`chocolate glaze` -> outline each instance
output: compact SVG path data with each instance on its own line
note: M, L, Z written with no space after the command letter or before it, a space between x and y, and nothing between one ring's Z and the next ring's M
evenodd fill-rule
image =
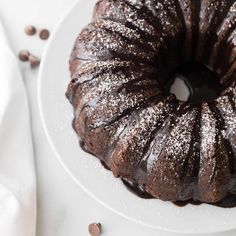
M147 193L142 187L137 184L133 183L130 181L123 179L122 180L122 181L126 188L132 193L141 198L146 199L153 199L154 197ZM224 199L216 203L206 203L204 204L209 204L215 206L223 208L231 208L236 207L236 198L234 194L228 194ZM173 202L173 204L179 207L183 207L189 204L194 205L200 205L204 203L197 200L190 199L190 200L183 201L179 201Z
M110 171L110 169L104 161L100 161L102 165L105 169Z
M87 153L91 155L96 157L92 152L88 151L85 145L84 141L80 140L79 139L79 144L82 150Z
M146 199L153 199L153 196L152 196L145 191L140 185L133 183L130 181L123 178L122 177L122 181L126 188L131 192L141 198Z
M154 199L154 197L145 191L143 187L135 183L124 178L121 178L122 182L124 185L130 192L143 199ZM206 203L212 205L219 207L226 208L231 208L236 207L236 198L234 194L228 194L224 199L219 202L213 204L211 203ZM190 200L183 201L179 201L173 202L173 204L179 207L183 207L189 204L194 205L199 205L203 204L203 203L197 200L190 199ZM80 146L83 151L89 154L94 156L95 155L88 151L87 151L84 145L84 141L80 141ZM101 159L101 165L107 170L111 171L107 164L103 161Z
M229 195L222 200L216 203L204 203L207 204L223 208L232 208L236 207L236 199L234 194L227 194ZM203 204L203 203L199 201L194 201L192 198L191 200L183 201L174 202L175 205L181 207L183 207L189 204L195 205L199 205Z
M67 97L74 107L75 115L73 126L82 140L80 144L85 151L98 157L105 168L111 170L116 177L120 177L131 191L144 198L157 197L165 201L176 199L178 205L199 204L198 200L205 202L219 202L215 205L222 207L234 207L236 202L235 189L235 165L236 161L235 146L229 135L235 133L236 123L234 116L236 104L236 95L235 84L230 85L235 79L234 72L236 67L235 58L235 46L232 35L236 28L236 5L234 0L218 0L200 1L180 0L154 1L152 6L147 1L115 0L99 0L96 6L92 23L82 30L76 41L70 61L70 67L72 79L67 91ZM189 102L179 102L166 91L176 77L182 78L191 92ZM224 91L229 86L233 87L230 99L219 106L217 98L223 97ZM225 24L226 18L230 18L230 23ZM234 107L229 113L228 106ZM191 198L196 200L183 201Z

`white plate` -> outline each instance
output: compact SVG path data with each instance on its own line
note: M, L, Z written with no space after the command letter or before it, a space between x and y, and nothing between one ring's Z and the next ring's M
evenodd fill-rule
M72 118L72 110L71 106L64 96L70 78L68 68L68 62L72 47L76 36L85 25L90 21L95 0L87 0L85 1L79 1L59 24L51 38L41 65L38 95L39 95L39 104L43 125L49 141L58 159L64 168L76 182L81 187L90 195L99 202L116 213L136 222L154 228L170 231L186 233L206 233L223 231L236 228L236 208L229 209L225 209L203 204L199 206L189 205L181 208L176 206L171 203L166 203L156 199L150 200L141 199L129 192L118 179L115 179L109 171L105 170L97 159L84 152L79 148L77 138L71 126Z

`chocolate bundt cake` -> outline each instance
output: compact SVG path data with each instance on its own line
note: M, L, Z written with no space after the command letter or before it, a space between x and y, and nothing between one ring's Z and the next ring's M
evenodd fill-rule
M167 201L184 201L190 199L203 202L214 203L233 195L236 200L236 165L236 0L99 0L96 5L92 21L78 36L70 60L71 81L66 94L74 109L74 117L73 126L86 150L100 159L113 173L115 177L119 177L154 197ZM175 78L183 78L190 91L189 101L181 101L168 91Z

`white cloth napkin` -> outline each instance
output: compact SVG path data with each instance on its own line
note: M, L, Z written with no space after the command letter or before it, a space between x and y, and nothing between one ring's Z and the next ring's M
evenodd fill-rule
M34 164L31 131L27 97L24 85L16 57L12 52L9 46L0 19L0 236L35 236L36 214L36 192Z

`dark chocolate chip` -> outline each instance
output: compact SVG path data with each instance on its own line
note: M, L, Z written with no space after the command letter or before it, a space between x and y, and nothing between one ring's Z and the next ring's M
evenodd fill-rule
M36 28L34 27L35 26L29 25L25 27L25 32L27 35L32 36L36 34Z
M46 29L42 29L41 31L40 29L39 35L40 39L45 40L47 40L49 38L50 34L50 32Z
M36 68L40 63L40 59L37 57L31 54L29 56L29 60L31 68Z
M22 50L18 53L20 54L18 55L20 60L25 62L29 60L29 57L30 53L26 50Z
M99 236L101 233L101 224L99 223L91 223L88 228L89 232L91 236Z

